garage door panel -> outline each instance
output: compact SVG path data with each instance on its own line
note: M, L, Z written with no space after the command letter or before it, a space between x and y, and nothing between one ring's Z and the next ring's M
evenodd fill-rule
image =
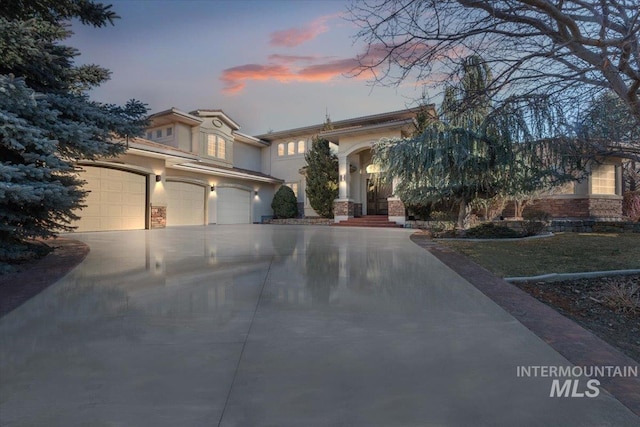
M251 200L249 191L233 188L218 188L217 213L217 224L246 224L251 223Z
M95 231L141 229L145 229L146 203L146 176L125 171L94 167L84 167L84 172L80 173L80 178L87 181L83 189L90 191L84 203L86 207L76 212L81 219L74 224L78 227L76 231ZM129 191L132 187L136 191Z
M167 226L192 225L203 225L205 220L205 186L188 183L168 181L165 185L167 196Z

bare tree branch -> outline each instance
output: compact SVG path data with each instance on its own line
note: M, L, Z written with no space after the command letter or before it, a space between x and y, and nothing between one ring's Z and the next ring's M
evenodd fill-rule
M367 42L371 50L361 58L361 70L375 71L374 83L383 85L398 84L411 76L423 81L438 73L446 75L439 83L455 78L456 63L466 55L477 54L483 57L497 77L487 90L504 98L519 92L530 93L533 86L538 94L557 95L557 102L568 101L575 107L575 99L592 99L604 90L612 90L640 124L640 0L407 0L352 0L349 19L360 27L356 39ZM560 94L557 88L565 88Z

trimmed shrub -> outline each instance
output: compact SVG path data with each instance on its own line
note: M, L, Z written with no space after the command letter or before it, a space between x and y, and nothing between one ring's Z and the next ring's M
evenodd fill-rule
M466 231L465 238L517 238L522 236L518 232L508 227L494 224L495 223L485 223L478 226L472 228Z
M275 194L271 205L275 218L295 218L298 213L297 199L292 189L288 186L282 185Z
M526 210L523 214L523 219L522 226L525 236L531 236L536 235L543 231L548 225L551 219L551 215L547 212L540 210Z

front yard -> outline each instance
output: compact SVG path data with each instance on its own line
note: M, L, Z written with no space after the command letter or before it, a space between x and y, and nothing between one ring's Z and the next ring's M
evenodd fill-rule
M640 269L640 234L599 234L563 233L552 237L517 241L466 242L462 239L454 241L438 241L443 245L463 254L495 274L503 277L534 276L552 273L567 273L631 269ZM640 363L640 274L625 276L614 276L553 282L534 281L514 283L521 289L570 318Z
M463 239L438 241L439 243L465 255L500 277L534 276L551 273L568 273L592 271L630 269L640 269L640 233L611 234L599 233L561 233L552 237L511 241L468 242Z

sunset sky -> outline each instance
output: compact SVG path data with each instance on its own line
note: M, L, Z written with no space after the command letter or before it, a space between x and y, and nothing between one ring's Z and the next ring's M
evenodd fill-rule
M353 42L357 29L354 24L345 19L348 2L341 0L244 0L214 1L104 0L121 18L111 27L97 29L73 24L74 35L66 43L79 49L81 54L76 63L96 63L112 71L112 79L90 93L93 100L121 104L132 98L146 102L154 113L174 106L184 111L199 109L221 109L242 126L240 131L251 135L321 123L327 110L332 121L401 109L412 105L423 89L412 80L398 88L371 87L365 78L347 77L358 63L355 58L364 56L366 45ZM364 60L373 59L382 52L374 50Z

